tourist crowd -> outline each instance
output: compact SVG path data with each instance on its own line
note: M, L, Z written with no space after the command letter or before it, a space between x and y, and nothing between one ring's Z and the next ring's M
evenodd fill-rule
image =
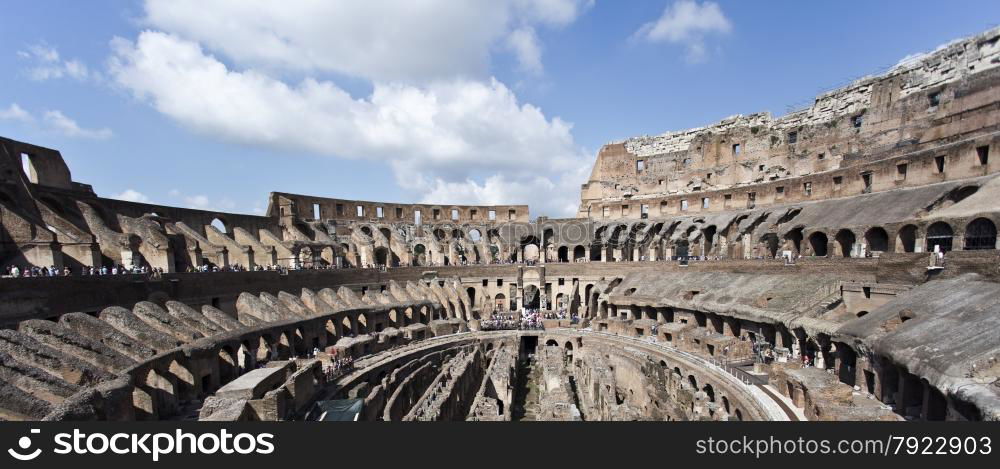
M129 268L119 264L109 266L103 266L97 267L85 266L81 268L76 272L70 267L59 268L55 266L47 267L42 267L34 266L22 268L16 265L9 266L4 270L3 277L13 278L24 277L64 277L73 275L77 273L84 276L102 276L121 275L144 274L162 274L162 269L155 268L151 268L147 266Z
M542 329L542 325L541 321L543 317L537 309L527 309L518 316L512 313L494 312L489 318L480 321L481 330L487 331L494 330L533 330Z
M324 363L323 370L327 382L334 380L346 374L354 369L354 359L351 357L335 357L330 360L329 364ZM317 348L314 352L314 357L320 353Z

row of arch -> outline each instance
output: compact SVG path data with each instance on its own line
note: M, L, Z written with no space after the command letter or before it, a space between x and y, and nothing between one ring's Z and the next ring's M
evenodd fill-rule
M861 255L860 244L864 243L866 252L888 252L911 253L919 250L925 252L961 250L986 250L997 249L997 227L994 221L985 217L978 217L968 222L957 232L951 223L942 220L931 223L924 232L915 224L902 225L892 236L883 226L871 227L860 236L850 229L809 231L804 227L793 228L780 237L773 233L765 233L748 252L739 243L717 239L720 235L714 224L705 227L689 226L677 240L659 239L664 246L659 246L649 234L658 232L656 225L644 236L635 234L645 228L646 224L617 225L606 243L601 242L600 229L588 256L586 247L582 245L558 247L558 260L563 262L582 260L606 260L614 259L612 252L616 249L621 249L619 260L630 261L661 258L666 252L665 246L669 246L676 257L684 257L689 255L710 256L716 255L733 258L754 257L754 250L761 250L757 255L776 258L782 250L789 250L796 254L824 257L851 257ZM623 240L621 236L626 230L633 233ZM633 251L639 247L638 259ZM723 253L723 246L730 248Z
M274 328L267 327L246 331L238 337L223 340L216 344L214 351L190 356L179 350L159 357L131 371L135 382L132 392L132 402L136 420L153 420L176 414L182 403L202 398L212 393L223 385L266 362L307 356L313 349L321 349L334 344L342 338L379 332L388 327L404 327L414 324L426 324L445 315L444 311L429 303L387 308L380 310L359 310L338 312L331 316L307 319L295 324ZM371 353L370 345L366 345L363 353ZM387 340L399 340L396 335Z
M909 224L900 227L892 237L884 227L873 227L864 232L860 240L852 230L844 229L838 230L833 237L832 250L829 236L825 231L814 231L804 238L801 229L790 231L785 238L796 253L806 252L812 255L821 257L830 255L848 257L857 253L854 247L859 241L863 241L868 252L893 252L908 253L916 252L919 245L924 252L946 252L958 249L967 250L988 250L997 249L997 228L992 220L980 217L969 222L960 233L956 233L951 224L944 221L938 221L929 225L923 233L923 244L919 243L921 233L917 225ZM809 244L803 246L803 240Z

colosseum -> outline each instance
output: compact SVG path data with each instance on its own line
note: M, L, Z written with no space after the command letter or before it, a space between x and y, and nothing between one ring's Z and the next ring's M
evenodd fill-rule
M209 421L342 420L607 421L1000 420L1000 264L996 231L1000 215L1000 29L993 29L816 97L811 107L776 118L767 113L732 116L708 126L609 143L598 151L575 218L532 217L526 205L485 206L404 204L271 192L264 216L224 213L105 199L74 178L59 151L0 137L1 259L7 275L0 283L0 420L198 420Z

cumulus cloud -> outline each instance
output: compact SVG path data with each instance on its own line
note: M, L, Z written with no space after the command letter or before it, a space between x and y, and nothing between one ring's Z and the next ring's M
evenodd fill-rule
M17 52L20 58L33 62L27 70L28 77L37 81L42 81L67 77L81 81L96 77L84 63L77 59L63 60L55 48L42 44L36 44Z
M511 194L539 194L544 198L531 197L530 210L536 215L574 216L578 208L580 184L586 178L589 168L585 166L579 166L577 170L572 170L558 176L541 176L518 178L510 178L503 174L496 174L487 178L481 183L471 179L460 181L446 181L437 177L429 184L429 189L419 202L429 204L442 204L457 200L464 204L485 205L496 205L522 203L526 200L511 199Z
M108 68L112 80L161 112L196 132L242 144L269 146L284 150L295 148L319 154L384 161L392 167L399 185L425 199L439 198L438 202L467 203L489 199L491 203L531 203L549 214L569 215L579 194L580 168L589 168L590 158L573 141L571 125L558 118L549 118L536 106L519 102L511 90L494 79L447 78L418 85L374 81L371 95L358 100L332 82L308 77L293 85L254 69L236 70L204 50L200 43L169 33L145 30L134 42L116 38ZM554 194L567 188L568 194Z
M206 195L201 194L189 195L182 192L178 189L173 189L168 192L169 196L174 199L176 204L189 208L202 210L225 211L233 211L236 207L236 203L228 198L223 198L215 201Z
M643 24L632 38L653 43L663 42L682 44L686 47L688 61L700 61L705 59L706 55L705 37L712 34L726 34L732 30L732 25L717 3L709 1L699 3L694 0L679 0L667 6L659 19Z
M229 142L347 158L377 160L390 166L399 186L417 200L437 199L441 203L531 203L535 214L572 215L592 158L574 142L570 124L518 99L514 92L490 74L491 54L512 53L524 74L543 74L543 49L537 31L566 27L593 5L593 0L368 0L293 1L146 0L144 23L149 28L133 39L114 38L108 65L108 80L192 131ZM333 80L345 76L360 78L371 85L370 95L353 96ZM188 206L202 208L213 204L207 197L178 193L171 196Z
M43 115L43 120L49 128L67 137L100 140L105 140L111 138L113 134L111 130L107 128L95 129L87 129L82 127L74 120L68 117L60 111L56 110L46 111Z
M321 2L302 0L277 2L266 0L246 0L238 2L215 0L147 0L145 22L152 28L181 35L222 53L242 66L306 72L334 72L372 80L413 82L455 77L488 77L491 50L517 28L537 26L561 27L572 22L591 4L592 0L442 0L330 0Z
M113 133L109 128L89 129L82 127L73 119L67 116L61 110L52 110L44 111L40 117L41 123L36 122L35 116L14 102L5 109L0 109L0 120L14 121L40 128L50 132L54 132L66 137L99 140L105 140L113 137Z
M114 199L127 201L134 202L147 203L151 203L151 199L149 197L142 193L130 188L118 194L111 195L110 198Z
M543 70L541 45L539 43L537 35L533 28L520 28L510 33L506 43L507 47L513 51L518 59L521 70L531 74L541 74Z
M0 109L0 120L7 120L25 122L31 122L33 119L31 115L16 103L12 103L5 109Z
M594 0L516 0L514 3L527 17L544 24L560 27L565 26L573 22L585 11L594 5Z

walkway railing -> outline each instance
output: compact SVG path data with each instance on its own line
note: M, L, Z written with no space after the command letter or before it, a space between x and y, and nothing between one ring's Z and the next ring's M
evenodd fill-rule
M736 361L714 358L714 357L709 360L715 365L734 376L748 386L757 385L762 386L768 384L768 378L764 376L760 376L747 372L740 367L754 364L753 359Z

